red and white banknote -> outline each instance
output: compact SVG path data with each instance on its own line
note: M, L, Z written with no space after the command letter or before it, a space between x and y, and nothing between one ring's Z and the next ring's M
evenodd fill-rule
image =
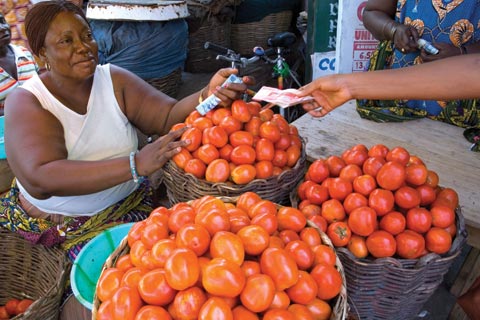
M300 91L296 89L287 89L281 90L276 88L264 86L252 97L253 100L269 102L283 108L287 108L304 102L313 100L313 97L309 96L303 97L297 97Z

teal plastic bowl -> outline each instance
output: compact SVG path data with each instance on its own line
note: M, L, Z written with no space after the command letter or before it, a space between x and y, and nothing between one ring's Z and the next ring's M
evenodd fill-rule
M134 223L125 223L106 230L94 238L84 246L78 255L72 267L70 275L72 290L75 296L83 306L91 310L93 306L93 301L97 282L102 270L104 263L111 254L118 246L122 240L128 233Z

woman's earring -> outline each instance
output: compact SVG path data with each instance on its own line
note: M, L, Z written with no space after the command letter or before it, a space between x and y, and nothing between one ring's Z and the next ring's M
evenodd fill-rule
M46 61L45 66L47 71L50 71L51 69L51 67L49 63L47 62Z

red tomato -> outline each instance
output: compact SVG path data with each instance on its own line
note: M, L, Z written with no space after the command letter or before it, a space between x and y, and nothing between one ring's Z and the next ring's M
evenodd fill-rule
M231 179L234 183L238 185L242 185L247 184L255 179L257 173L256 170L255 166L251 164L241 164L232 169L230 175ZM241 147L243 146L238 146Z
M26 298L19 301L16 307L15 314L19 315L27 311L28 308L32 305L34 301L30 299Z
M291 311L283 309L270 309L264 313L263 320L295 320L296 316Z
M255 163L255 170L256 174L255 178L258 179L267 179L273 176L274 174L274 167L272 162L267 160L262 160Z
M406 224L406 220L405 216L401 213L397 211L392 211L384 215L380 220L379 225L380 229L384 230L392 234L392 235L396 235L405 230Z
M257 314L249 310L243 306L242 305L238 305L232 309L233 319L234 320L259 320L259 318Z
M327 158L326 161L329 171L329 176L332 177L338 177L341 171L346 165L345 161L340 157L338 156L332 155Z
M260 273L249 276L246 280L245 286L240 295L240 299L244 307L253 312L258 313L267 310L270 306L273 300L275 292L275 284L271 277L265 274Z
M132 287L137 288L138 284L143 276L144 275L150 270L143 267L133 267L125 271L125 272L122 278L120 287L121 286L128 286Z
M307 304L311 302L317 297L318 287L317 283L312 275L305 271L299 271L298 277L298 281L292 286L286 289L285 291L292 302L302 304Z
M341 221L345 219L346 213L345 215L345 210L342 204L339 200L335 199L331 199L324 201L321 206L321 215L326 219L328 223L331 223L337 221Z
M341 275L339 271L333 266L325 264L318 264L311 270L310 274L313 278L317 284L318 288L317 295L318 298L324 300L329 300L337 296L340 292L343 283Z
M10 315L7 311L5 306L0 306L0 320L10 319Z
M244 123L248 122L251 119L252 115L249 110L248 103L241 99L239 99L232 102L231 108L232 116L241 122Z
M278 226L278 230L286 230L284 229L292 230L296 232L300 232L305 226L307 221L306 218L301 211L293 207L283 206L278 209L277 216Z
M348 225L353 233L358 235L367 237L368 236L377 229L377 215L374 209L367 206L363 207L360 207L353 210L350 214L348 218Z
M214 125L218 126L223 119L228 116L231 116L231 110L226 108L216 108L214 109L213 110L212 119L211 119Z
M325 320L330 319L332 312L331 305L323 300L316 298L313 302L306 305L307 309L311 312L315 319L321 320Z
M318 183L320 183L328 177L329 177L330 173L329 167L327 162L322 159L318 159L313 162L312 162L307 171L307 173L311 181Z
M449 232L444 229L436 227L432 227L425 235L425 242L427 250L439 254L443 254L447 253L450 249L452 244L452 238Z
M369 157L376 157L385 158L387 155L389 151L389 148L382 144L376 144L369 149L368 152Z
M313 204L320 205L325 201L329 199L329 189L326 187L312 182L311 184L306 186L305 193L305 197Z
M423 208L413 208L408 210L406 216L406 225L408 229L415 231L422 234L428 231L432 224L432 215L427 209Z
M205 129L213 126L213 123L211 119L206 117L202 117L195 119L192 124L192 126L197 128L201 130L202 131Z
M127 237L127 241L130 248L131 248L134 242L140 239L147 222L144 220L134 223L128 233Z
M177 290L171 287L167 282L165 271L164 269L154 269L143 275L140 280L138 284L138 292L143 300L148 304L153 305L161 306L165 306L172 302L177 292Z
M207 165L210 163L214 160L219 158L220 157L220 153L218 149L212 144L206 144L201 146L200 146L197 151L197 156L203 163Z
M227 231L217 231L213 236L210 243L210 256L213 258L223 258L235 263L240 266L244 261L245 255L245 251L242 240L239 236L231 232Z
M286 150L283 150L275 149L275 153L272 162L274 165L274 166L282 168L286 166L288 161L288 156Z
M354 179L362 175L363 173L361 167L355 164L347 164L340 172L338 176L339 177L349 181L353 183Z
M400 163L396 161L389 161L383 165L379 170L376 176L376 179L379 186L387 190L395 190L404 184L406 176L405 165Z
M207 292L216 296L231 298L238 296L242 291L245 285L246 277L240 266L234 262L221 258L213 258L207 263L202 271L202 285Z
M228 161L224 159L215 159L207 166L205 174L205 179L210 182L226 182L230 176L230 167Z
M350 239L351 235L351 230L349 226L348 226L346 222L338 221L331 223L327 228L327 234L331 240L334 246L338 247L342 247L347 245Z
M216 319L229 320L233 320L233 315L232 310L225 300L219 297L210 297L204 304L201 308L199 313L198 320L207 320Z
M176 247L188 248L194 252L198 256L202 256L209 249L211 237L207 229L201 225L197 224L188 224L181 227L176 234L175 241Z
M283 291L276 291L271 305L269 309L287 309L290 304L290 299L286 293L286 292L282 290Z
M113 316L111 308L111 300L107 300L107 301L101 303L98 309L97 314L97 319L100 320L112 320L113 318Z
M118 289L114 294L111 299L111 304L110 308L113 318L112 320L134 320L136 315L140 309L142 307L143 303L139 294L136 288L126 287L128 286L123 286Z
M277 231L278 227L278 221L276 215L271 213L266 212L264 213L260 213L256 215L256 216L252 218L251 223L253 225L257 225L265 229L269 235L273 235Z
M243 193L237 198L236 207L245 211L246 212L248 212L251 206L252 206L263 199L258 195L255 192L249 191Z
M11 298L6 303L4 307L5 307L6 312L10 315L16 315L17 306L20 301L19 299ZM3 319L2 316L1 312L0 315L0 319ZM7 318L8 320L8 317Z
M249 225L240 229L237 234L241 240L246 254L254 256L259 255L268 247L269 243L270 237L267 231L263 228L257 225Z
M257 141L257 142L255 146L256 156L256 161L260 161L265 160L272 161L274 157L275 151L275 147L272 141L268 139L262 138Z
M420 206L427 206L433 203L437 197L435 189L428 185L424 184L417 187L416 188L420 196L421 201L420 202Z
M192 207L186 206L176 208L171 211L168 222L168 229L172 232L176 233L185 225L193 223L196 215L195 211ZM166 238L168 237L163 237Z
M199 129L195 127L191 127L184 132L181 137L180 141L190 140L190 144L186 145L185 148L189 151L191 152L196 150L202 143L202 131Z
M168 238L169 232L167 224L149 223L144 227L141 237L141 240L147 249L151 249L156 242L162 239L164 239Z
M394 193L395 202L399 207L404 209L408 209L416 207L420 205L421 199L420 195L417 190L411 187L407 186L403 186L399 188L398 188Z
M406 230L396 235L395 239L397 244L397 248L396 252L401 258L410 259L416 259L420 257L423 253L425 249L425 240L423 236L418 233L410 230Z
M375 178L377 174L380 169L386 162L384 158L378 157L369 157L363 164L362 169L364 174L367 174Z
M241 145L234 147L230 155L230 161L237 165L246 164L252 164L254 163L256 158L256 154L255 150L252 146L248 145Z
M124 272L116 268L107 268L102 272L98 281L97 286L96 293L99 300L103 302L111 298L118 288L120 288L121 282Z
M371 255L377 258L390 257L394 255L396 251L396 242L394 237L389 233L385 231L381 230L377 230L368 236L366 242L367 248Z
M181 319L197 319L201 308L207 300L207 295L200 287L194 286L178 292L175 297L173 303L175 311L176 318Z
M259 132L260 137L265 138L270 140L274 143L278 141L281 137L281 133L280 129L277 124L272 121L265 121L260 125Z
M377 188L377 184L376 183L375 178L370 175L362 175L355 178L352 183L354 191L359 193L365 196L368 196L371 192Z
M237 119L231 115L229 115L222 119L218 125L220 127L224 129L228 136L242 129L242 122L241 122Z
M172 318L168 311L162 307L158 306L153 306L147 305L140 308L136 315L135 320L171 320Z
M307 227L300 231L300 239L307 243L310 247L314 248L313 247L319 244L321 244L321 238L318 231L315 228L311 227Z
M318 244L312 248L312 250L314 254L314 265L321 264L326 264L334 266L336 262L336 254L333 248L327 245L323 244Z
M435 206L430 209L430 212L432 216L432 224L434 227L445 228L455 223L455 211L451 207L445 206Z
M387 153L386 158L387 161L393 161L397 162L402 165L405 166L409 163L410 158L410 154L409 153L405 148L397 146L392 149Z
M314 253L308 244L302 240L298 239L300 240L295 240L291 241L286 244L285 249L294 259L297 265L300 270L306 270L310 268L314 262Z
M376 211L378 216L383 216L394 209L395 201L394 195L392 191L379 188L377 188L370 193L368 200L368 205Z
M406 182L411 185L417 186L421 185L425 183L427 179L428 170L424 164L409 164L406 168Z
M249 132L238 129L238 130L235 131L229 134L229 142L234 148L237 146L242 145L246 145L253 146L254 142L254 138L253 135Z
M368 199L364 196L358 193L353 192L346 197L343 202L344 209L346 214L349 214L356 208L364 206L368 206Z
M338 200L343 201L348 195L349 194L353 192L353 187L351 182L343 178L339 177L337 178L332 178L329 184L328 185L328 191L330 195L330 197Z
M277 248L267 248L262 254L260 260L260 264L262 272L263 273L270 276L273 280L275 284L277 290L283 290L290 287L295 284L298 280L298 267L295 261L289 254L286 250Z
M356 235L352 235L352 236L347 246L348 249L355 257L360 258L364 258L368 256L368 249L366 245L366 241L364 237Z
M201 143L205 145L206 144L213 144L215 147L220 148L224 146L228 143L228 135L224 129L222 127L218 126L213 126L213 127L205 129L203 132L202 139Z
M200 268L197 255L192 250L185 248L175 248L165 263L165 277L169 285L176 290L183 290L195 284L199 278Z
M254 136L259 136L259 131L260 125L264 122L257 116L252 116L252 117L249 122L245 123L244 126L244 130L251 133Z

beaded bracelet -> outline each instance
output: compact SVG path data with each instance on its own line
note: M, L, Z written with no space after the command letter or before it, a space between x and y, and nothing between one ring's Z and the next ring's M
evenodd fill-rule
M203 93L206 87L204 87L200 92L199 98L198 101L199 104L203 102Z
M143 176L139 176L136 170L135 156L138 151L137 152L133 151L130 154L129 161L130 159L130 166L131 174L133 178L133 181L137 184L143 182L144 178Z

